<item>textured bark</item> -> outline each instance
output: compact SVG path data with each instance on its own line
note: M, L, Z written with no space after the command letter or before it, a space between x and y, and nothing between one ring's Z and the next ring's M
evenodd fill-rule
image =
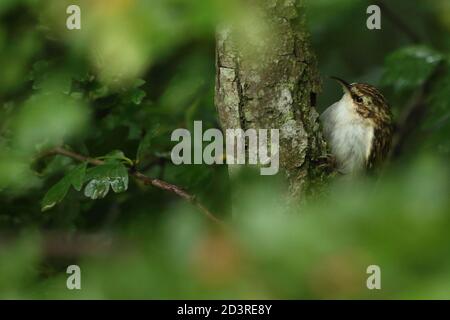
M299 197L310 191L313 185L324 176L321 167L317 165L317 160L326 156L326 148L320 130L317 113L314 107L316 96L320 86L315 57L310 48L301 5L295 0L260 0L256 10L252 12L261 18L264 29L271 31L254 40L252 32L239 29L235 25L220 29L217 34L216 65L216 89L215 102L223 131L230 128L280 129L280 168L287 177L292 195Z

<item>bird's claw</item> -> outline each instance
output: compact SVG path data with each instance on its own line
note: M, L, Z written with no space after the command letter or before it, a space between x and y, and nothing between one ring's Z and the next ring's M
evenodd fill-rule
M337 168L337 164L335 156L331 154L326 154L326 155L318 157L316 160L318 163L317 167L322 169L326 169L327 168L331 171L335 170Z

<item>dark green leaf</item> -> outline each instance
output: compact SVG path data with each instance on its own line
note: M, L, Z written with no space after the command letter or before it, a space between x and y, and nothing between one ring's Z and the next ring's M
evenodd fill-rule
M55 206L58 203L63 200L67 193L70 187L71 183L70 179L66 175L65 177L61 179L58 183L51 187L44 197L41 204L41 210L44 211L48 210Z
M122 160L126 159L126 157L122 150L113 150L104 156L103 158L109 160Z
M115 162L110 162L103 165L92 168L88 170L85 180L90 182L86 186L84 194L92 199L99 199L104 197L108 193L110 185L114 192L118 193L126 191L128 187L128 172L125 166L121 163L117 161Z
M108 173L114 168L116 164L114 163L109 163L102 165L93 167L88 169L86 173L85 179L85 183L93 179L102 179L100 178L108 177Z
M95 179L93 179L86 185L84 193L86 197L88 197L94 200L96 199L100 199L105 197L109 191L109 184L110 186L109 180L106 176L105 178Z
M81 191L84 182L86 171L87 163L84 163L79 165L71 171L68 175L69 178L72 185L77 191Z
M392 86L399 91L414 88L423 84L433 71L438 64L444 57L438 52L425 46L411 46L395 51L388 56L385 63L385 71L383 75L382 82L385 85Z
M126 191L128 187L128 172L126 168L122 165L120 165L122 164L118 165L110 172L109 181L114 192L119 193Z

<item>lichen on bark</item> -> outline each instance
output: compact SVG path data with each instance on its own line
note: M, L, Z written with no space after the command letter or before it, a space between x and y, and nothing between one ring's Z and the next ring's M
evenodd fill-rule
M311 190L324 175L323 169L316 165L316 160L326 156L326 146L322 137L318 120L318 114L314 108L315 98L320 88L320 84L315 57L311 50L302 7L298 0L260 0L251 12L252 22L259 21L255 24L226 25L218 30L216 48L216 88L215 101L222 129L280 129L280 168L287 178L291 196L300 197Z

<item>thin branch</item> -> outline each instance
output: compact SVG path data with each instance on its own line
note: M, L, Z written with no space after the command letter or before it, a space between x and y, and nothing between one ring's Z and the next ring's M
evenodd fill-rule
M203 205L197 200L196 196L188 193L183 189L177 186L164 181L159 179L151 178L145 175L138 171L131 173L134 177L143 182L147 185L152 185L160 189L168 191L175 194L180 197L189 202L195 206L208 217L208 218L217 223L224 223L217 218Z
M193 205L207 217L212 221L219 224L223 224L223 222L217 218L203 205L196 199L195 195L190 194L180 187L162 180L149 177L138 171L132 170L134 169L129 169L129 174L141 181L146 185L151 185L158 188L172 193L187 201ZM83 162L88 162L88 163L96 166L104 164L104 161L82 155L66 149L60 147L56 147L46 152L40 156L60 155L64 156Z
M421 41L420 36L407 25L403 22L401 18L385 4L383 0L375 0L374 3L379 6L385 16L401 31L406 35L409 37L412 42L417 43Z
M81 162L87 162L91 164L96 166L105 164L103 160L87 157L82 155L60 147L54 147L56 148L50 150L46 152L46 155L60 155L72 158Z

